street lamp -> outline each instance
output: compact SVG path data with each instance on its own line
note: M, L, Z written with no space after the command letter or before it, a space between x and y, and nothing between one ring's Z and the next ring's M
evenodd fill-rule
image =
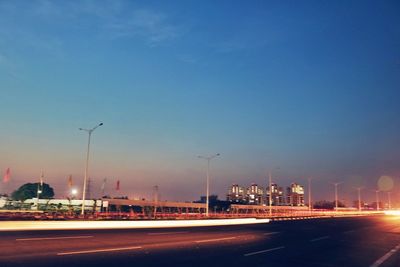
M211 159L215 158L216 157L221 155L218 153L210 156L199 156L197 157L203 159L207 160L207 177L206 188L206 215L208 218L209 214L209 177L210 163Z
M332 183L335 187L335 206L337 212L338 210L338 190L337 192L338 185L344 183L342 182L335 182L337 183Z
M71 190L71 194L73 198L74 197L76 196L78 191L77 192L77 188L76 190L75 188Z
M269 203L269 215L271 218L272 214L272 175L270 170L268 174L269 178L268 184L269 190L269 199L268 197ZM276 170L280 169L279 167L275 167ZM279 192L279 189L278 190Z
M83 190L82 197L82 209L81 214L84 215L85 203L86 187L88 174L88 170L89 158L90 145L91 135L94 130L103 125L103 123L99 123L99 124L92 128L91 129L79 128L79 130L86 131L88 134L87 154L86 158L86 162L84 178Z
M311 188L311 182L313 178L311 177L309 177L308 180L308 203L310 213L312 210L312 200L311 195L312 197Z
M364 188L362 187L358 187L356 188L358 192L358 209L360 213L362 209L361 200L361 190Z
M379 193L380 191L379 190L375 190L376 196L376 210L379 211L380 210L379 203Z

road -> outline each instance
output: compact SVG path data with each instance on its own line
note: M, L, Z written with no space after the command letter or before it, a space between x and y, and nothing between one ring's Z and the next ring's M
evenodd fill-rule
M400 217L388 216L370 216L372 217L337 218L271 222L267 224L215 227L177 228L171 229L105 230L43 231L0 232L0 267L14 266L55 266L59 267L70 266L226 266L305 266L309 267L318 266L364 266L377 267L400 266Z

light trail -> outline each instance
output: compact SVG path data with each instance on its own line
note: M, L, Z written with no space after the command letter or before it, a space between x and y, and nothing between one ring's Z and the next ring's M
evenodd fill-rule
M314 242L322 240L327 239L330 237L328 236L323 236L321 237L320 237L310 240L310 242Z
M286 248L284 246L280 246L280 247L273 248L259 251L248 253L243 255L246 256L250 256L260 254L269 252L278 250Z
M177 234L181 234L190 233L187 231L183 231L179 232L162 232L158 233L156 232L152 233L148 233L148 235L170 235Z
M66 237L51 237L33 238L21 238L15 240L17 241L35 241L52 240L70 239L79 239L92 238L95 236L70 236Z
M20 231L43 230L80 230L103 229L135 229L158 228L196 227L213 226L241 225L254 224L261 224L270 222L269 219L244 218L242 219L231 219L187 220L165 220L143 221L0 221L0 231Z
M201 240L193 241L196 243L202 243L215 242L219 241L232 240L237 238L235 237L225 237L225 238L209 239L205 240Z
M57 253L57 256L71 255L80 254L89 254L93 253L110 252L118 251L133 250L139 249L143 248L139 246L135 246L133 247L127 247L115 248L103 249L87 250L77 251L65 252Z
M265 233L262 234L266 236L269 235L273 235L281 233L279 232L267 232Z
M385 216L386 215L399 216L400 216L400 210L388 210L384 211Z

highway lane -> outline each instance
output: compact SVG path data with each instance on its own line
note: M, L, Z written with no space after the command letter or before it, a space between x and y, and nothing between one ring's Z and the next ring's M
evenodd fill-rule
M341 218L275 222L259 225L193 228L122 230L49 231L15 232L2 232L0 243L0 266L159 266L241 266L250 264L256 266L366 266L377 267L400 266L400 217L376 216L375 217Z

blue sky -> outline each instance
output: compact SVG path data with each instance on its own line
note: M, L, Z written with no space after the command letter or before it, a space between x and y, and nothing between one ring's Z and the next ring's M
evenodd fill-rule
M0 89L2 100L0 143L0 169L12 168L13 181L7 190L34 179L44 170L46 178L60 196L65 195L67 175L72 174L78 188L82 182L86 137L78 128L88 128L101 121L105 124L94 133L90 171L93 182L93 193L97 192L104 177L109 177L109 194L116 195L112 188L117 179L121 180L122 194L137 197L150 197L152 185L159 185L162 199L195 200L203 193L205 164L195 157L200 154L222 153L212 164L213 176L212 191L223 197L231 182L246 185L255 182L265 186L267 170L273 169L278 183L286 185L293 181L304 183L309 176L315 177L315 194L318 199L333 199L331 181L347 181L343 187L343 197L349 201L357 197L352 186L364 186L373 190L380 175L389 175L399 183L400 141L399 101L400 69L400 4L395 1L147 1L0 1Z

